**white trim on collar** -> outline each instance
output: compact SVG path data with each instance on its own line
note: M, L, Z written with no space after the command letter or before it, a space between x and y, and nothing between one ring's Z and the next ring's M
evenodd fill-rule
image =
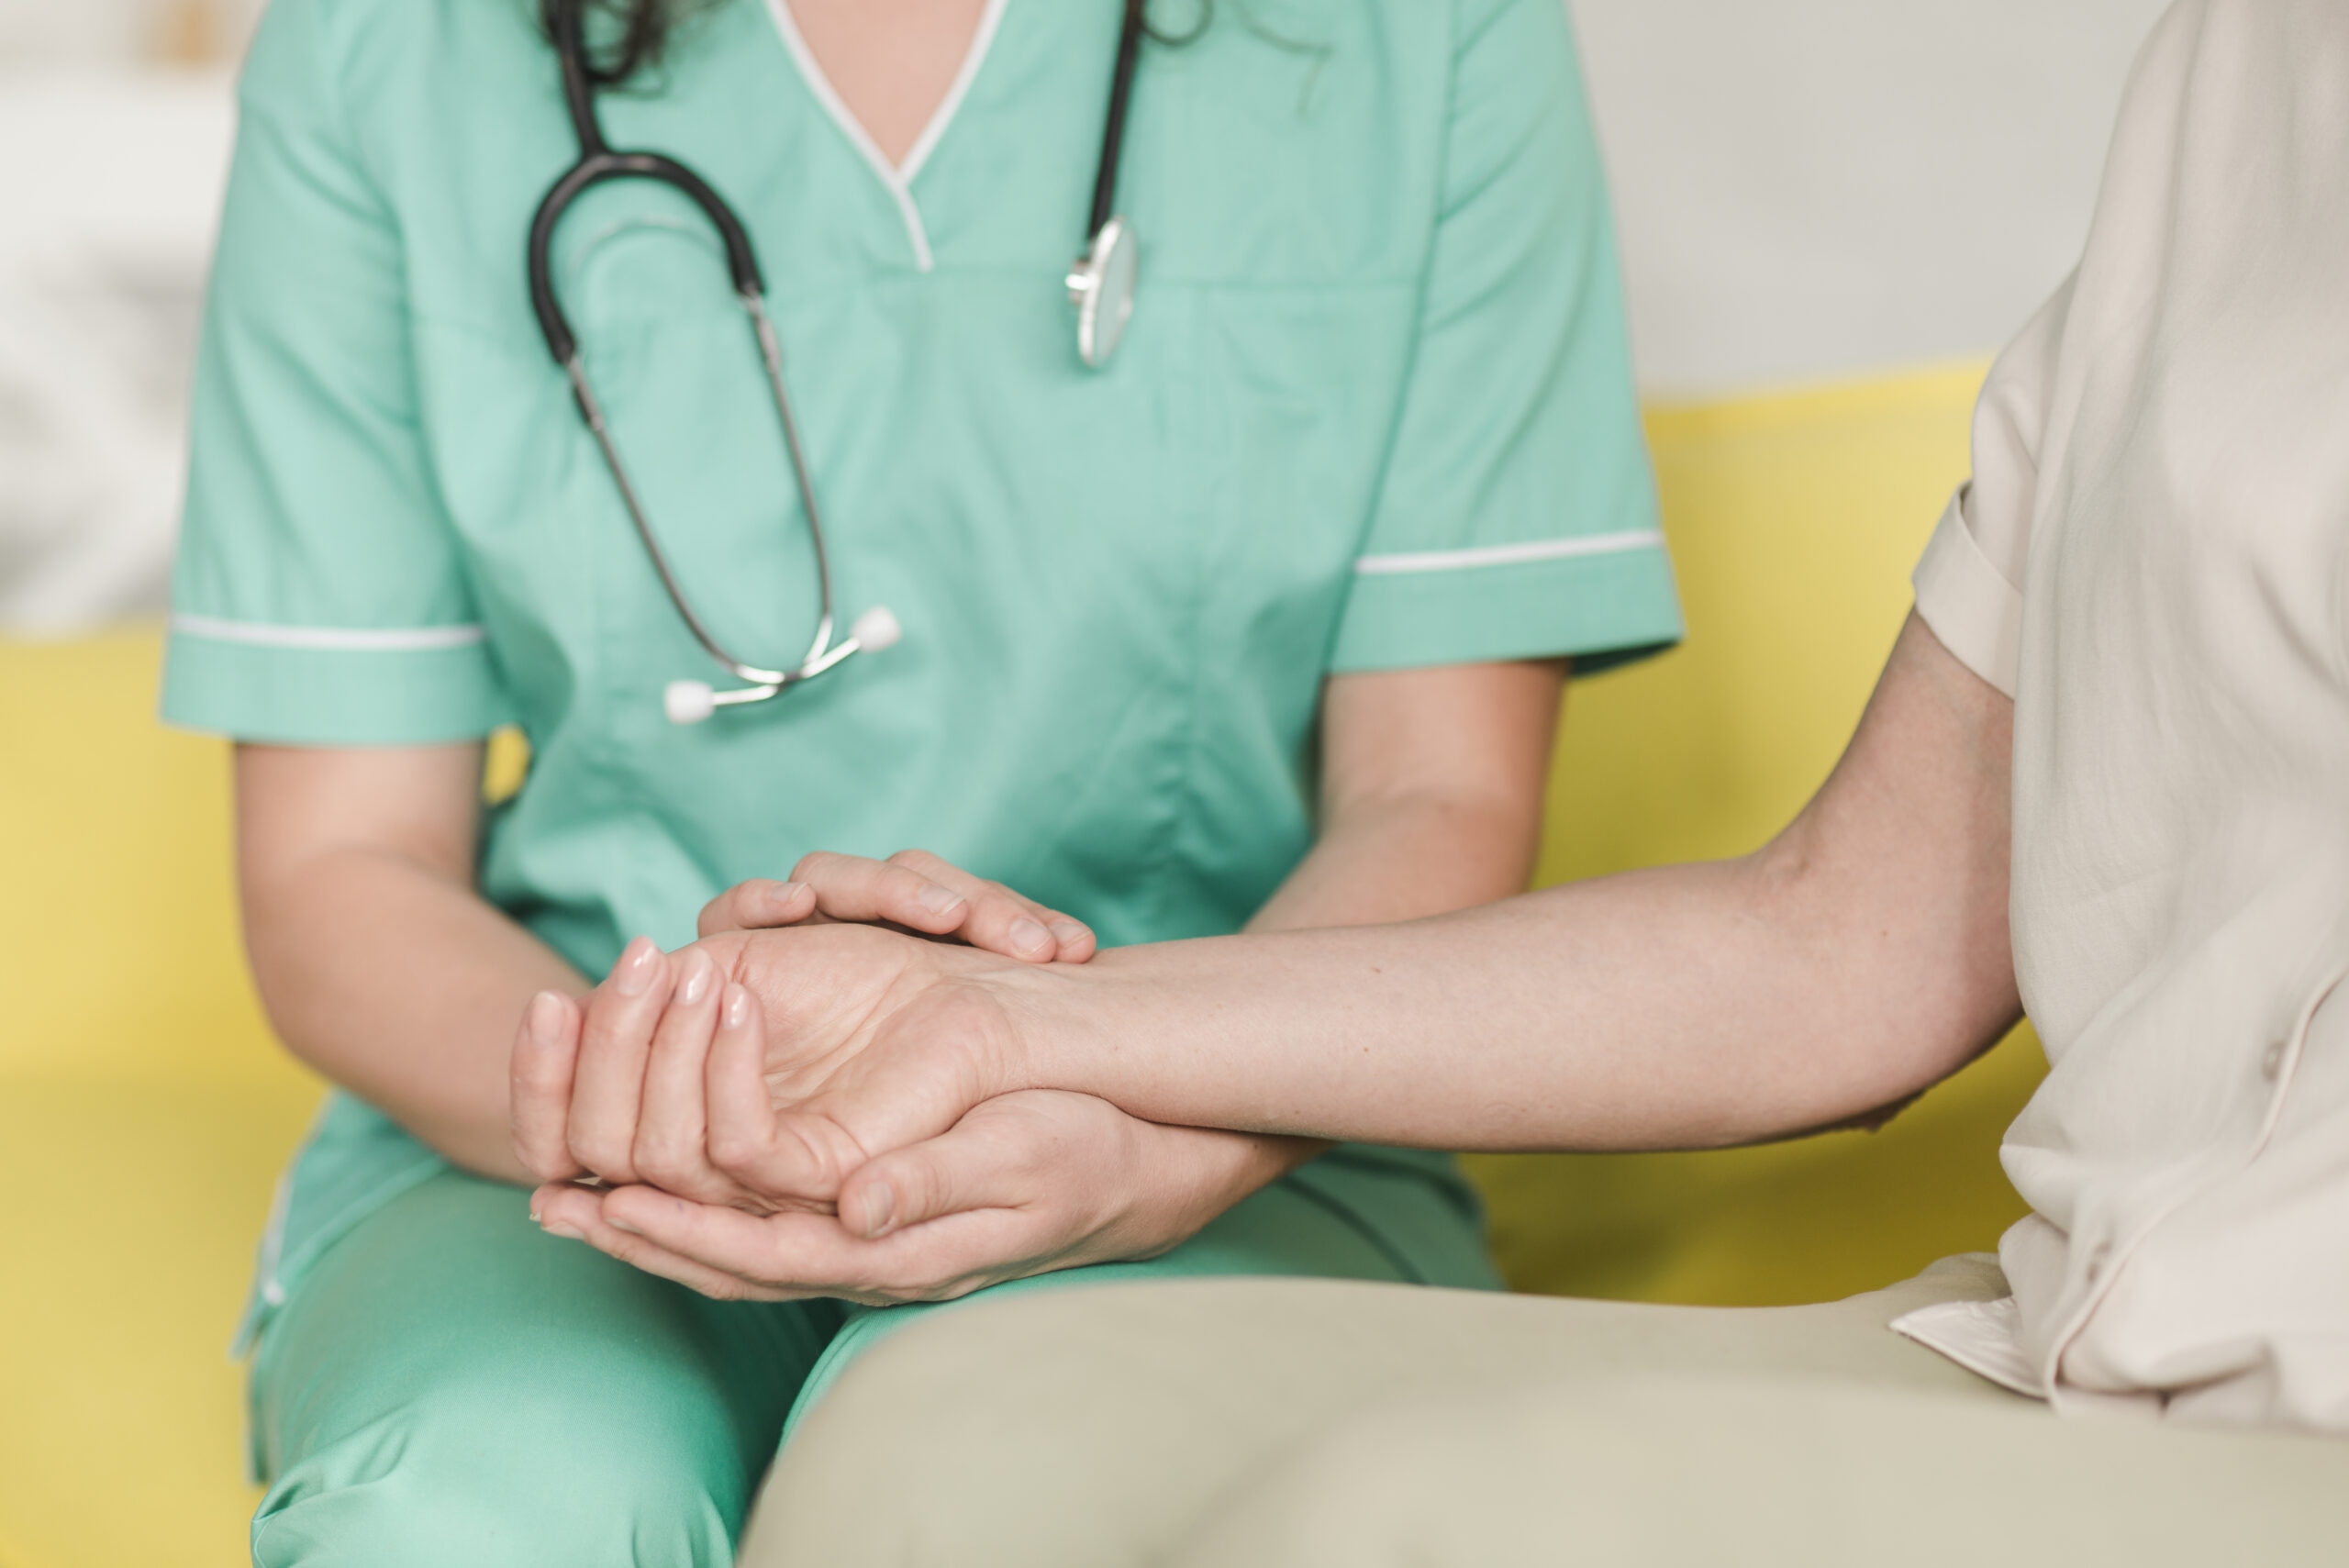
M847 138L896 203L919 272L933 271L934 260L922 217L910 187L953 119L990 49L1008 0L987 0L957 75L900 166L892 165L862 123L842 101L800 32L786 0L767 0L767 9L805 83L843 135Z
M960 70L931 117L907 152L899 170L899 177L909 188L952 123L990 50L1008 0L987 0Z

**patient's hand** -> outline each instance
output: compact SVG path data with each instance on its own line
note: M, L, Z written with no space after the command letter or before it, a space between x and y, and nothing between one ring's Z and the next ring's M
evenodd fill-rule
M721 973L745 983L766 1004L776 1040L791 1049L769 1063L767 1092L783 1103L806 1098L862 1041L851 1024L875 1015L893 987L903 998L952 978L957 961L869 929L878 922L1030 963L1086 962L1097 945L1084 923L920 851L907 851L882 861L819 852L802 859L789 882L746 881L712 901L700 914L701 944L668 958L646 940L632 944L582 1011L558 995L537 998L525 1017L513 1058L512 1115L516 1147L526 1168L548 1182L593 1176L616 1184L647 1180L684 1195L745 1206L830 1200L839 1174L808 1176L761 1195L714 1172L699 1155L704 1090L696 1056L678 1041L707 1039L716 1020ZM774 939L778 928L865 924L868 933Z
M832 1206L846 1177L874 1154L947 1132L974 1106L1008 1087L1019 1044L1001 983L1034 974L1030 966L969 949L917 940L876 927L844 924L718 934L670 956L646 940L632 943L606 982L581 1003L551 993L533 1001L515 1046L511 1090L515 1146L523 1165L544 1183L592 1177L612 1185L649 1184L686 1197L753 1210ZM866 1054L879 1047L892 1072L886 1092L875 1092ZM861 1107L851 1118L829 1114L835 1102Z
M875 1303L944 1299L1007 1278L1165 1251L1314 1151L1298 1141L1151 1125L1092 1096L1050 1090L996 1091L1015 1081L1019 989L1051 981L1047 972L866 927L721 934L668 960L647 943L633 947L605 988L546 1045L526 1037L516 1051L517 1147L549 1181L532 1199L545 1227L715 1296L768 1299L822 1295ZM616 1184L599 1192L568 1181L582 1166ZM641 1084L630 1119L625 1089Z

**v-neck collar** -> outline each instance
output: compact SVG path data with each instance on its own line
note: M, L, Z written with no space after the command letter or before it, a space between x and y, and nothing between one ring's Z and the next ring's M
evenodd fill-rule
M900 165L893 165L839 95L800 32L786 0L767 0L768 12L806 85L886 190L896 206L919 272L929 272L935 265L923 218L912 192L912 183L951 124L989 50L1008 0L987 0L956 76Z

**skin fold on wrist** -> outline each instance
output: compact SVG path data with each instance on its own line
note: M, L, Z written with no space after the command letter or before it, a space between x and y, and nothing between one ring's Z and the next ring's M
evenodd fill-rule
M994 1050L1000 1059L988 1064L988 1076L998 1095L1026 1089L1056 1089L1085 1093L1098 1092L1086 1081L1089 1058L1102 1047L1103 1032L1087 1027L1089 1020L1117 1017L1121 954L1104 953L1084 966L1060 965L1007 972L994 979L997 1000L1010 1026Z

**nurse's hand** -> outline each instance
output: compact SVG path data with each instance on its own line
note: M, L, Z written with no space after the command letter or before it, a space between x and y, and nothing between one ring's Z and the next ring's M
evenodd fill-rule
M1279 1141L1141 1123L1091 1095L1030 1090L983 1102L945 1135L894 1160L894 1195L883 1224L852 1201L851 1218L788 1211L756 1216L728 1206L697 1203L644 1185L605 1190L551 1185L533 1195L533 1213L551 1234L584 1240L614 1257L718 1299L785 1300L820 1296L878 1305L952 1299L987 1285L1060 1269L1156 1256L1186 1240L1217 1215L1295 1163Z
M725 932L828 922L887 923L932 938L950 939L1028 962L1084 962L1097 950L1095 935L1084 923L1019 895L1003 884L979 878L927 851L907 849L883 861L820 851L802 858L786 882L757 879L739 884L704 906L697 931L704 939Z

